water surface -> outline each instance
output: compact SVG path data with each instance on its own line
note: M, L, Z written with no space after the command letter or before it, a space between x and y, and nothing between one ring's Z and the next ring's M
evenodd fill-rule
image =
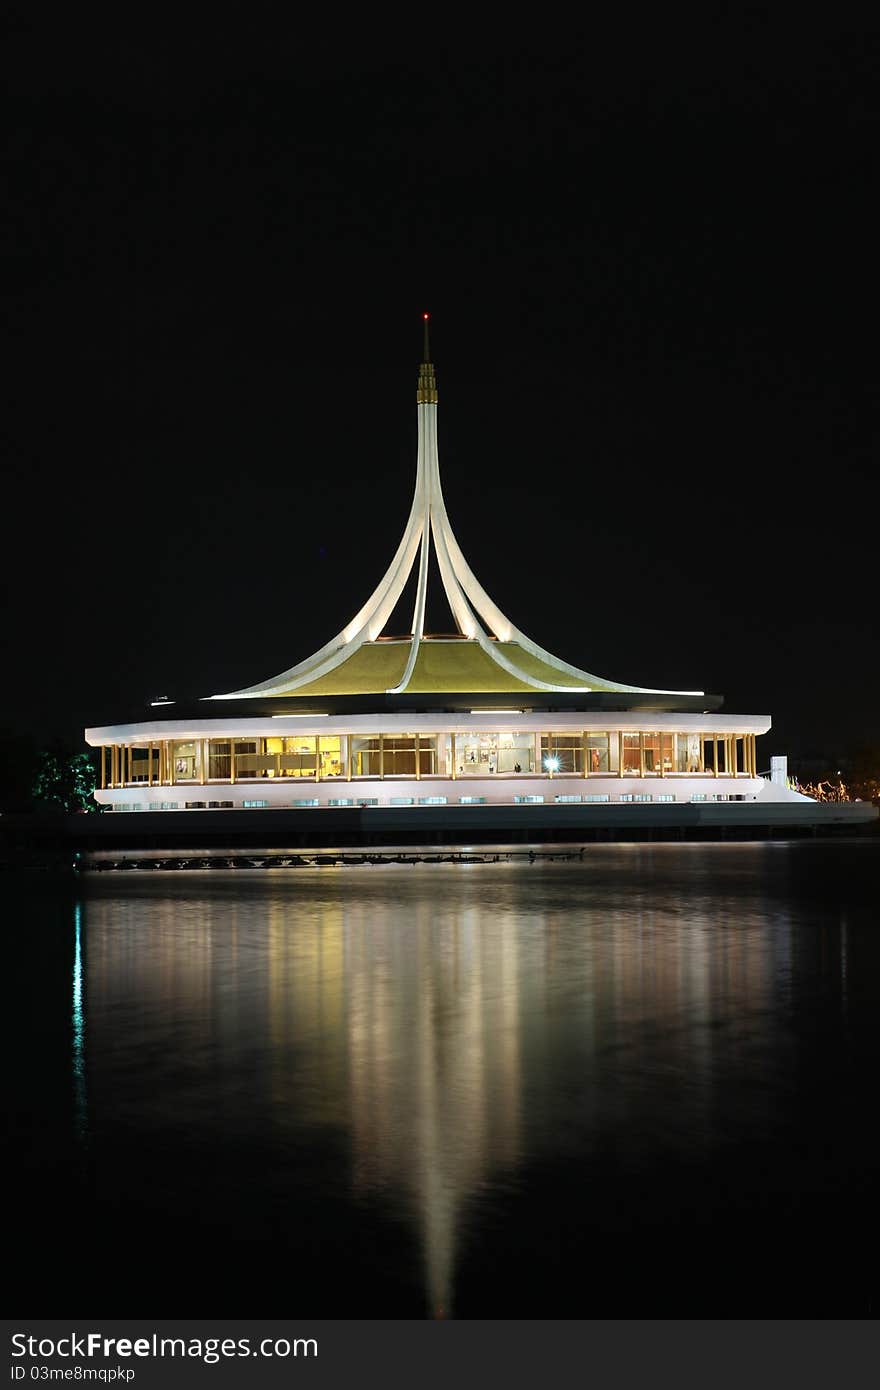
M3 879L13 1045L9 1060L17 1307L41 1314L384 1317L870 1316L877 1311L877 1154L874 1136L879 1047L878 843L589 845L580 862L84 874L69 880L29 873Z

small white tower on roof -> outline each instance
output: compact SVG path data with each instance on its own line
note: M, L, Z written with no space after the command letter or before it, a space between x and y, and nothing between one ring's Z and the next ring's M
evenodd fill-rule
M429 347L429 315L423 313L424 359L420 366L417 394L418 444L415 488L408 521L392 562L377 587L346 627L313 655L274 677L253 686L209 698L234 699L343 692L355 677L358 689L364 690L363 679L353 674L365 665L357 657L379 640L418 560L418 579L411 631L402 672L397 661L393 684L382 685L383 694L461 689L531 690L551 693L604 692L701 695L701 691L677 692L621 684L595 676L558 659L529 638L508 619L480 585L456 541L445 506L440 480L437 435L437 385ZM433 542L443 586L460 638L444 644L459 648L454 657L458 675L437 670L441 639L433 639L424 632L430 547ZM461 645L471 646L474 660L462 663ZM468 664L482 682L481 686L468 681ZM435 648L426 661L426 647ZM382 662L372 668L381 672Z

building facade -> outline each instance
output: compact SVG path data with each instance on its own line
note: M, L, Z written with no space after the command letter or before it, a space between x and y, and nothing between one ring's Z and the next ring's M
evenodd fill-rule
M755 737L769 729L769 718L658 712L647 720L642 712L600 713L503 710L471 713L303 714L244 719L178 719L87 730L88 741L101 749L101 775L95 797L118 810L262 809L271 807L526 802L662 802L754 799L766 785L757 774Z
M317 652L278 675L246 688L202 699L191 709L156 701L146 721L86 729L86 741L100 751L101 770L95 798L113 811L184 811L373 805L402 806L457 804L743 801L767 795L768 783L758 775L757 737L770 729L770 716L724 715L719 696L630 686L599 677L558 659L517 628L483 590L455 539L443 500L437 444L437 390L425 319L425 351L417 389L418 443L415 490L406 529L384 577L351 622ZM436 637L425 631L426 593L432 545L456 632ZM418 577L411 633L389 639L385 627L415 567Z

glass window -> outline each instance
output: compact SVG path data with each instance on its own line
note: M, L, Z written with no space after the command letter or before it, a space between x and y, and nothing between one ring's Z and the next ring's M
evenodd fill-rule
M666 802L664 803L674 802L675 798L673 794L659 794L654 798L658 802Z
M535 736L531 733L502 731L497 736L497 756L496 769L499 774L508 774L533 773L535 769Z
M554 766L554 774L579 773L583 772L583 734L579 731L546 734L541 737L541 760L542 768L547 769L547 760L553 758L559 766Z
M459 798L459 803L463 805L468 804L486 804L486 798L479 796L463 796Z
M361 737L354 734L351 738L351 772L354 777L379 777L381 768L380 736Z
M414 799L410 797L391 797L388 803L392 806L410 806L414 804Z
M148 783L151 778L151 763L152 765L152 776L158 781L158 749L151 750L146 747L130 747L130 756L129 781L135 783Z
M174 781L193 781L197 779L197 751L195 741L173 741L172 746L172 762Z
M610 770L611 774L618 774L620 767L620 741L618 732L611 732L609 736Z
M623 737L623 771L625 775L639 775L641 768L640 737L638 733L625 733Z
M670 733L664 733L659 735L660 743L660 753L662 770L664 774L674 771L674 735Z
M430 796L432 797L418 798L418 805L447 805L447 798L444 796Z
M605 733L587 733L587 761L588 771L593 774L608 774L612 769L610 741L614 746L614 765L616 770L617 737Z
M415 761L415 734L409 734L400 736L384 735L384 777L414 776L416 768Z
M535 772L535 734L516 731L501 732L465 733L456 735L456 759L458 776L474 775L485 776L500 774L516 775Z
M233 745L235 773L236 777L244 779L257 777L265 769L261 766L263 761L257 740L236 740Z
M304 755L299 748L305 747L308 755L311 751L311 744L304 739L292 735L282 737L268 737L264 740L265 760L262 766L269 777L289 777L303 774L300 770L300 760Z
M244 800L242 804L244 808L248 809L257 808L266 808L269 804L267 800Z
M294 736L283 738L283 746L277 755L272 753L273 764L277 756L277 766L281 776L289 778L314 778L316 774L316 738L312 736Z
M465 733L456 736L456 749L457 775L489 776L497 773L499 760L499 734L492 733Z
M452 736L448 734L435 735L437 747L438 771L447 777L452 777Z
M522 804L543 803L544 799L543 795L514 795L514 804Z
M663 734L659 732L645 732L644 739L645 774L651 776L674 771L674 736L670 734Z
M701 754L701 737L697 734L676 734L675 739L675 770L680 773L697 773L702 771Z
M580 795L558 795L554 798L556 803L560 804L571 803L581 803L582 799Z
M585 802L596 803L605 803L609 802L610 798L608 794L590 794L585 797Z
M320 763L320 774L322 779L342 777L345 772L343 754L343 739L339 734L330 736L322 736L318 739Z
M319 799L315 798L295 800L290 804L295 807L316 807L320 805Z
M419 734L419 757L420 775L425 776L431 776L439 771L438 762L438 740L435 734Z
M230 780L231 776L231 746L229 741L211 739L209 746L209 779Z
M644 744L644 765L646 775L656 775L660 772L661 760L661 736L654 732L647 732L643 734Z

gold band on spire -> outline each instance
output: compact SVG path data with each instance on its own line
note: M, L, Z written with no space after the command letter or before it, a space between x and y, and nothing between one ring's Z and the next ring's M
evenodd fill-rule
M420 365L417 398L418 404L436 404L438 400L437 388L433 364L425 362Z
M436 404L438 399L435 375L433 365L430 360L430 353L428 327L429 315L425 312L423 316L424 328L424 359L420 366L417 396L417 404Z

